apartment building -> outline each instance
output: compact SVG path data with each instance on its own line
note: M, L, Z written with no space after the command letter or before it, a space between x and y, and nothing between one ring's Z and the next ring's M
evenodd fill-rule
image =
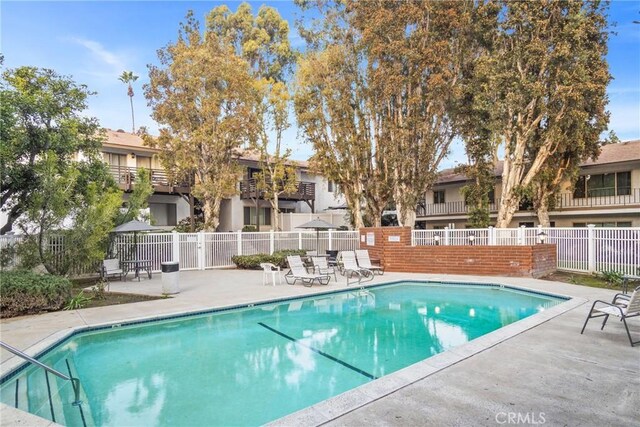
M590 224L607 227L640 226L640 139L604 146L599 157L595 161L589 160L582 164L577 182L565 182L557 196L554 209L550 213L551 226L560 227L580 227ZM441 172L433 189L426 194L424 203L418 207L416 227L429 229L449 227L462 228L468 227L468 208L460 189L469 182L464 175L456 173L452 168ZM526 226L531 227L538 225L538 221L530 203L524 202L514 216L510 227ZM500 205L502 162L498 162L495 169L495 188L489 193L491 219L495 221Z
M149 201L150 212L156 225L172 229L180 220L189 217L195 201L191 191L191 183L170 182L158 159L158 150L145 146L140 136L122 131L107 130L107 139L102 148L103 157L120 188L125 192L124 197L125 202L133 189L136 175L141 167L150 172L154 192ZM223 201L221 206L219 231L238 231L246 225L253 225L262 231L270 230L274 221L274 213L269 201L264 198L264 193L257 189L255 176L260 170L260 162L256 156L247 155L238 159L244 171L238 183L238 194L231 198ZM291 161L295 167L298 187L294 193L282 194L279 201L279 211L286 213L302 213L321 212L345 202L333 184L322 176L311 172L307 162Z

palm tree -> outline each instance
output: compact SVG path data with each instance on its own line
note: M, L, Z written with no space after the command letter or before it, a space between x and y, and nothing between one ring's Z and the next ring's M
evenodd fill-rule
M132 123L132 133L135 133L135 123L134 116L133 103L132 99L134 95L133 89L131 83L136 81L140 77L136 75L131 71L123 71L123 73L119 76L119 80L128 85L128 95L130 98L131 107Z

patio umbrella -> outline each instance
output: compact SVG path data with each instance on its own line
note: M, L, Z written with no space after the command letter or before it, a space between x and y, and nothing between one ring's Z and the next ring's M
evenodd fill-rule
M319 255L319 231L322 230L337 229L338 227L332 224L322 220L319 217L316 219L298 226L295 228L312 229L316 229L316 250Z
M133 220L122 224L113 229L112 232L117 233L134 233L134 258L137 259L137 233L141 231L151 231L162 230L162 228L151 225L141 221Z

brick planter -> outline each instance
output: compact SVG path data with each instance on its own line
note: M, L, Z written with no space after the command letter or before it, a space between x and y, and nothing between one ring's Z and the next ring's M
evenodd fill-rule
M488 275L538 278L555 272L557 264L555 244L516 246L484 246L480 245L450 246L411 246L411 229L407 227L384 227L380 228L364 228L360 230L360 248L369 250L371 257L379 258L387 271L398 272L449 274Z

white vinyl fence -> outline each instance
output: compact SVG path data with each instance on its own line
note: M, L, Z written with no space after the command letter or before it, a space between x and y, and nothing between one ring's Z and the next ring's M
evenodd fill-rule
M358 231L332 231L317 232L313 231L289 232L259 232L195 233L137 233L137 259L151 259L153 271L160 271L162 262L171 261L179 261L181 270L202 270L212 268L233 266L232 257L236 255L250 255L262 253L270 254L276 251L289 249L316 250L316 243L320 253L330 250L353 250L359 247ZM117 235L115 247L116 256L122 259L133 259L133 235Z
M557 244L558 270L593 273L613 270L627 274L640 274L640 227L624 228L598 228L591 226L583 228L530 228L498 229L494 228L470 229L412 230L412 245L527 245L539 243L543 237L545 242ZM317 232L313 231L277 232L181 233L137 233L137 259L151 259L153 271L160 271L162 261L179 261L181 270L198 270L233 266L232 256L274 252L287 249L318 250L321 254L328 250L353 250L359 248L359 233L355 231L330 231ZM115 256L123 260L134 258L134 234L116 235L114 248ZM22 240L22 236L0 236L0 256L4 257L5 268L15 267L20 262L16 255L6 250ZM96 272L96 266L73 266L72 274L90 274ZM49 243L54 254L65 243L53 236Z
M582 228L525 228L499 229L491 227L483 229L412 230L412 245L419 245L530 245L539 243L544 239L544 243L553 243L557 245L557 268L560 270L593 273L613 270L625 274L640 275L640 227L612 228L603 228L590 226Z

